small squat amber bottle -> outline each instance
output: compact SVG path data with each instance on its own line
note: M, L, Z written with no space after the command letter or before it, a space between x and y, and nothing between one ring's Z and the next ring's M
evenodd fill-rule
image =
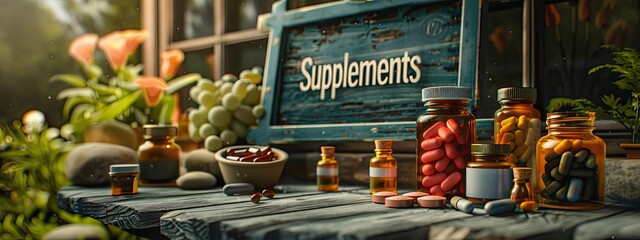
M143 136L147 141L138 148L138 155L140 167L140 184L144 186L175 186L175 181L179 176L179 157L180 147L174 141L177 134L177 127L168 125L143 125Z
M513 174L512 169L515 165L508 161L509 145L503 144L472 144L471 149L473 157L471 162L467 164L466 173L466 193L467 199L477 205L482 206L489 201L494 200L509 198L513 184Z
M532 174L532 168L526 167L514 167L513 170L514 178L513 182L514 184L511 193L511 199L515 201L519 205L525 201L535 201L535 195L532 187L530 181Z
M137 193L138 189L139 164L116 164L110 166L110 170L109 175L111 176L112 196L127 195L132 195Z
M371 194L382 191L397 192L397 160L391 155L392 151L392 140L375 140L375 148L376 156L370 159L370 169L369 173L370 177L370 190Z
M317 162L317 166L316 170L317 176L317 186L319 191L329 191L334 192L338 191L339 185L339 165L335 158L335 147L331 146L321 146L321 153L322 159Z

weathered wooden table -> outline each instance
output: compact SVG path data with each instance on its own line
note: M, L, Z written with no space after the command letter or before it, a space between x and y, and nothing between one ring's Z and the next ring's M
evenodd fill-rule
M602 209L591 211L564 211L545 209L532 213L518 213L495 217L483 215L480 208L471 215L454 210L448 206L442 209L425 209L416 207L408 209L393 209L371 202L366 187L341 187L341 192L335 193L317 192L314 184L277 186L278 193L274 199L263 198L259 205L249 201L249 196L225 196L220 188L198 191L187 191L176 188L140 188L139 195L111 197L109 188L97 188L67 187L59 192L59 206L69 211L92 217L98 220L153 239L164 237L175 239L428 239L465 239L469 238L504 239L621 239L640 239L640 206L610 203Z

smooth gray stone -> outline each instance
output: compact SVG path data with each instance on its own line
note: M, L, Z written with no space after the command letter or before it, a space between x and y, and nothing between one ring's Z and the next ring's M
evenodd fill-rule
M67 177L74 185L83 186L96 186L106 184L110 182L109 169L110 165L115 164L131 164L138 163L137 154L134 150L120 145L105 143L84 143L79 145L69 153L65 162L65 172Z
M197 171L192 171L194 172L189 172L179 177L176 181L177 186L183 189L193 190L202 189L209 189L214 188L217 183L216 177L211 174L207 172Z
M114 120L110 121L102 122L94 125L87 129L84 133L83 138L83 142L87 143L90 142L95 142L108 143L115 144L123 146L128 147L136 151L140 143L138 141L138 135L135 130L128 125L124 123Z
M71 224L67 225L60 226L50 231L43 236L42 240L74 240L79 239L96 240L109 239L109 235L107 231L103 228L97 225L85 224Z
M215 154L206 149L198 149L190 152L185 155L184 165L187 171L188 172L197 171L201 171L208 172L213 175L218 179L222 179L222 175L217 161L214 156Z

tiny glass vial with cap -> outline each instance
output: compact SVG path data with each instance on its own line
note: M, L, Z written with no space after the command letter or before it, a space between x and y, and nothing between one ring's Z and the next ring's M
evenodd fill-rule
M471 160L470 148L475 139L475 117L467 110L471 96L471 89L466 87L448 86L430 87L422 89L422 99L426 107L426 113L417 118L416 153L416 190L434 195L447 196L465 196L465 185L464 181L466 164Z
M146 141L138 149L138 156L140 167L140 184L144 186L171 186L175 185L175 181L179 176L179 159L180 147L174 141L177 134L177 127L169 125L143 125L143 135Z
M138 193L138 182L139 168L139 164L116 164L110 166L110 170L109 174L111 177L111 187L113 196L126 195L132 195Z
M540 112L533 107L537 98L536 96L537 92L535 88L512 87L498 89L497 99L502 107L495 112L494 143L499 144L508 144L510 149L511 154L509 160L517 166L522 167L531 167L535 164L536 154L535 146L541 134L541 129Z
M321 146L321 155L322 159L317 162L316 172L317 176L317 186L319 191L327 191L334 192L338 191L339 185L339 165L335 158L335 147L331 146Z
M595 128L595 112L552 112L547 115L547 123L548 135L541 137L537 144L537 157L535 173L536 178L533 182L535 192L540 195L539 202L546 207L552 208L576 210L587 210L601 208L605 198L604 186L605 178L605 170L606 146L605 141L592 133Z
M510 198L516 202L519 206L522 202L529 201L535 201L535 195L530 181L532 174L532 168L528 167L514 167L513 172L514 176L513 185Z
M383 191L397 192L397 160L392 155L392 140L374 140L376 156L370 159L370 168L369 172L370 180L370 190L371 194Z
M508 161L509 149L509 145L503 144L472 144L471 149L473 156L472 162L467 164L466 174L467 199L477 205L483 205L492 200L505 199L510 197L513 186L513 174L512 169L515 165Z

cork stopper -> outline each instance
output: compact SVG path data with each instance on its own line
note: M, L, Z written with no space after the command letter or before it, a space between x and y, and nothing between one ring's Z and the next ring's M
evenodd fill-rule
M527 180L531 178L532 172L532 168L528 167L514 167L513 169L514 177L515 179L522 180Z
M327 156L325 157L334 156L335 152L335 147L331 146L321 146L321 156Z
M390 140L374 140L375 145L375 149L378 150L391 150L392 148L392 141Z

